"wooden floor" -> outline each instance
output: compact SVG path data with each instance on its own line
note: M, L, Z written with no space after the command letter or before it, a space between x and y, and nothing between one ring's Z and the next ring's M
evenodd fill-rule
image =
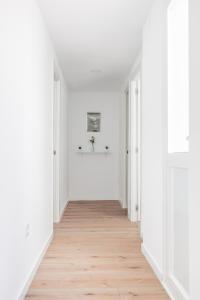
M30 300L128 300L134 299L149 300L160 300L169 299L150 267L142 255L140 249L140 242L137 227L128 221L125 211L121 209L119 203L115 201L106 201L88 202L85 201L81 202L70 202L67 208L60 224L55 226L55 234L54 239L48 250L46 255L34 279L30 289L25 299Z

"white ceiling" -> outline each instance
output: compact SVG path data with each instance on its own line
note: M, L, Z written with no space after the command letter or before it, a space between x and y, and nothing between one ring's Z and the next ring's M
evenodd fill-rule
M149 9L154 0L38 0L40 6L46 21L60 64L69 87L73 90L80 91L110 91L119 90L122 85L125 78L129 72L141 46L142 31L142 27Z

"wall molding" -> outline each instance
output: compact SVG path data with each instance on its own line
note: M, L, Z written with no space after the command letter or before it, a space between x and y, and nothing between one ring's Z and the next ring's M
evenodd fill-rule
M127 209L127 207L125 203L124 199L120 198L122 199L118 200L122 209Z
M68 206L70 201L68 199L62 210L60 214L59 221L59 222L56 223L60 223L60 220L61 221L65 211L66 210Z
M163 286L168 293L171 297L172 300L189 300L189 296L183 288L179 283L177 279L173 276L168 277L170 278L165 279L167 280L163 283Z
M165 290L169 296L171 300L179 300L175 298L174 298L171 292L171 290L167 284L166 286L164 279L164 275L162 271L161 270L153 257L147 249L147 247L143 244L142 243L141 250L142 252L145 257L153 270L153 271L162 285Z
M181 285L179 283L174 276L172 276L169 278L165 279L163 272L161 270L150 253L147 249L147 247L143 244L142 243L141 250L142 252L145 257L153 270L155 274L159 280L165 290L169 296L171 300L189 300L189 296L185 291Z
M52 241L53 237L53 231L45 242L40 253L35 261L35 262L31 271L27 277L27 280L26 278L25 283L21 293L20 292L20 297L19 295L18 300L24 300L25 297L33 280L34 276L35 276L38 269L44 256L46 253L48 248Z
M163 273L156 262L155 261L153 257L147 249L147 248L144 244L144 242L141 247L141 250L143 254L152 268L154 272L158 278L160 282L164 282L163 281L164 278Z

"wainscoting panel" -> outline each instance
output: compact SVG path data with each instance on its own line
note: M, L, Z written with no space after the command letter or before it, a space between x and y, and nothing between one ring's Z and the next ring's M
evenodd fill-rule
M175 292L177 299L188 299L189 289L189 251L188 247L189 243L188 198L188 154L184 153L177 154L170 154L168 158L168 204L167 202L168 210L168 216L167 220L168 226L168 234L167 239L168 243L167 252L167 263L168 267L167 278L168 283L172 286Z

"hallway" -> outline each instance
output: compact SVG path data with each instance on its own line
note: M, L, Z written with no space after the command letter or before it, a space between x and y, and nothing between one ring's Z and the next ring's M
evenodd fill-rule
M160 300L169 299L150 267L141 253L140 246L140 241L136 225L127 220L126 211L122 209L118 201L80 201L78 202L70 202L65 212L61 222L55 226L54 239L47 252L35 277L28 293L25 299L28 300L91 300L129 300L133 299L150 300Z
M1 0L0 5L1 48L0 128L1 134L0 193L1 205L0 228L1 233L0 266L0 300L128 300L132 299L151 300L171 299L176 300L200 300L199 270L200 266L200 241L198 231L200 227L200 154L200 90L199 86L200 52L200 0L12 0Z

